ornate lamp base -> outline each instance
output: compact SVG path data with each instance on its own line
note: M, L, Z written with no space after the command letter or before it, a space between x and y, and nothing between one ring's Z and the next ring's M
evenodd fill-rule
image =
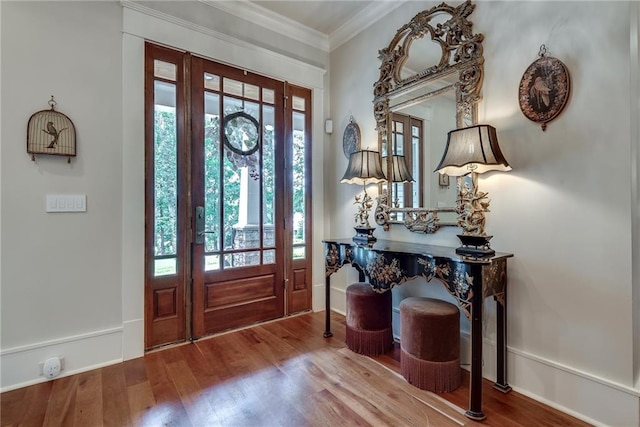
M489 245L489 240L494 236L472 235L459 234L457 235L463 245L455 250L457 254L477 257L490 256L495 254L495 250L491 249Z
M375 227L354 227L356 234L353 238L353 241L357 243L365 243L367 244L375 242L377 239L373 235L374 230L375 232Z

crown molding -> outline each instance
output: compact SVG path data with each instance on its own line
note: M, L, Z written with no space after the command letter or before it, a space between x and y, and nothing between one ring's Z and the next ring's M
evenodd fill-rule
M122 7L138 13L142 16L146 16L169 23L220 41L236 47L246 49L247 52L251 52L258 56L269 58L268 62L287 64L288 68L295 70L303 70L308 75L313 75L315 80L304 83L315 87L322 88L322 76L328 71L320 66L284 55L280 53L256 45L234 37L174 16L157 10L131 0L119 0ZM123 26L123 33L129 34L147 39L148 35L130 31L127 27L126 20ZM248 69L259 74L263 74L263 71L254 67L248 67ZM246 65L233 62L234 66L242 67ZM278 77L278 74L271 74L267 72L265 75ZM152 38L150 40L161 43L164 41ZM186 47L171 45L172 47L180 49ZM205 52L199 52L201 55Z
M374 1L365 8L351 18L329 35L329 40L330 50L333 50L340 46L402 5L410 0L381 0L379 1Z
M207 5L238 17L260 26L276 32L298 41L327 52L330 52L329 36L291 19L283 16L252 2L245 0L228 1L206 0L198 0Z
M213 0L198 0L207 5L268 29L326 52L329 52L343 44L409 0L375 0L329 35L323 33L274 12L248 0L225 1Z

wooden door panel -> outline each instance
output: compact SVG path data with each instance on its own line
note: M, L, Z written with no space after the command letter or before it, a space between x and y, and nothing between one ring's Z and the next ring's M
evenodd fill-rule
M205 310L205 314L203 324L206 334L210 334L248 325L259 322L283 317L282 300L274 296L265 298L247 302L247 301L229 306L224 306Z
M311 308L311 287L309 281L310 275L307 267L305 266L299 268L293 268L292 277L288 295L288 301L289 313L295 313L301 311L307 310Z
M275 298L278 296L276 290L275 275L267 275L214 283L209 283L205 284L207 304L205 310L227 306L240 305L268 298Z
M176 287L165 289L158 289L154 290L155 302L154 300L155 310L154 320L160 320L164 318L176 316L177 312Z
M174 342L183 341L185 334L185 324L184 319L185 313L184 306L183 289L182 285L175 284L175 280L168 280L158 280L152 286L148 286L146 290L146 304L147 308L146 321L146 347L150 348L161 345Z

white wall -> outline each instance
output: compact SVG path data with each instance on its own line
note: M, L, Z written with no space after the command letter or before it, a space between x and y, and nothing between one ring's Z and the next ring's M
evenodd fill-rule
M60 3L54 7L35 2L2 2L2 173L1 177L2 227L2 385L26 382L25 370L37 378L37 363L67 348L74 348L78 357L67 357L67 372L121 359L122 300L121 261L122 164L121 59L120 6L113 2L80 3L76 2ZM68 165L65 157L38 156L33 163L26 151L26 127L29 117L37 111L49 108L47 102L52 94L57 101L57 108L74 122L77 134L77 155ZM87 213L45 213L46 194L85 194L87 198ZM15 368L21 363L25 369Z
M632 280L632 144L638 145L637 129L632 141L632 123L639 119L629 111L639 93L629 85L640 76L630 74L630 27L637 18L637 7L629 2L552 2L490 2L480 2L471 16L475 32L484 33L485 77L478 121L496 126L503 152L514 169L509 173L491 173L480 177L480 189L489 192L492 202L486 225L495 250L516 254L509 262L508 328L509 382L516 389L594 422L616 425L638 425L640 421L639 389L636 384L639 335L634 334L632 296L639 297ZM371 89L378 76L377 50L388 45L398 27L435 3L411 2L331 53L331 113L338 120L336 129L343 129L351 113L363 130L365 146L376 147ZM543 44L570 69L573 90L565 112L544 131L523 116L517 103L517 91L520 78ZM333 183L331 236L352 236L351 224L340 219L351 218L353 195L362 189ZM396 225L389 234L378 228L377 237L458 246L453 228L430 236L410 234ZM494 377L495 303L488 302L486 316L488 326L485 332L485 377ZM344 306L342 290L356 276L344 272L333 281L336 306ZM347 165L340 151L341 132L337 132L333 141L334 151L327 160L335 161L337 177ZM415 283L402 293L422 292L423 283Z
M38 363L51 356L65 356L65 375L143 355L144 342L144 40L148 39L313 89L312 154L322 160L325 143L323 130L325 69L316 63L326 64L326 55L302 62L299 54L285 56L273 50L222 34L218 30L135 4L91 2L1 2L2 59L1 231L2 268L0 289L2 333L0 344L1 370L0 387L3 391L45 380L38 373ZM39 156L34 164L26 153L26 125L31 113L46 108L51 93L57 97L59 109L75 121L79 154L68 165L65 158ZM45 213L45 194L87 194L87 213ZM322 250L323 226L313 230L314 258L314 308L322 308L324 276ZM325 223L323 197L324 170L316 161L313 170L313 216L321 224ZM214 15L216 10L208 5L202 12ZM239 20L236 29L249 25ZM203 4L178 2L198 7Z

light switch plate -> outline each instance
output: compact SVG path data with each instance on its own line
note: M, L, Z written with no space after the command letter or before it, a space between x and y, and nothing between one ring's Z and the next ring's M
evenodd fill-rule
M48 194L46 197L46 212L86 212L86 195L82 194L63 194L65 195Z

